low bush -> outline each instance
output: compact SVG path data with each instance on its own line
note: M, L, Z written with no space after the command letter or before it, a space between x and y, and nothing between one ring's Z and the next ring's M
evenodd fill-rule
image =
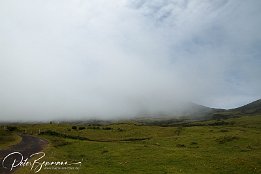
M106 130L113 130L113 128L109 127L104 127L101 129Z
M110 152L107 150L103 150L101 153L102 154Z
M86 128L91 129L96 129L97 130L101 128L97 126L90 126Z
M177 144L176 147L181 148L187 147L183 144Z
M19 129L17 127L13 126L7 126L7 130L10 131L17 131Z
M199 143L195 142L192 142L189 144L193 145L197 145Z
M122 128L118 128L117 131L121 132L124 131Z
M47 135L59 137L66 138L74 139L83 140L90 140L90 139L83 137L71 135L69 135L57 132L50 130L45 131L40 133L42 135Z
M77 129L82 130L87 129L84 127L82 126Z

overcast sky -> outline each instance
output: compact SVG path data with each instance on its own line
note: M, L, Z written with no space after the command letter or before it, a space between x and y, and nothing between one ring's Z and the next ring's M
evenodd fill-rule
M160 112L173 110L174 103L178 101L190 101L212 107L221 108L233 108L261 98L261 0L109 0L16 0L0 0L0 120L33 120L94 118L108 118L129 116L144 112Z

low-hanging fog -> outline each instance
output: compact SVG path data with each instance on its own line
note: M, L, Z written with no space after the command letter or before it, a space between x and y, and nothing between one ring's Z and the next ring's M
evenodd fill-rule
M171 112L175 110L175 103L182 101L190 101L211 107L222 108L233 108L252 101L261 97L261 0L255 0L116 0L37 0L1 0L0 5L0 121L17 120L41 120L97 118L103 119L134 116L140 113Z

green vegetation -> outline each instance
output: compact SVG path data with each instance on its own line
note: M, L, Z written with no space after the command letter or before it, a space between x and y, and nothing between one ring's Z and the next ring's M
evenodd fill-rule
M50 142L48 146L45 150L46 154L45 161L69 161L73 162L82 161L82 164L79 170L47 170L43 169L40 173L44 174L49 173L59 174L66 173L104 173L108 174L123 173L189 173L197 174L212 173L261 173L261 115L247 116L222 120L215 120L187 123L165 127L158 126L140 125L133 123L122 123L96 126L90 125L53 124L16 125L20 130L40 137L46 139ZM28 167L18 169L15 174L32 173Z
M7 127L1 126L0 133L0 150L6 149L7 148L11 146L12 145L19 143L21 141L21 137L12 132L13 128L14 127ZM15 130L17 130L16 128Z

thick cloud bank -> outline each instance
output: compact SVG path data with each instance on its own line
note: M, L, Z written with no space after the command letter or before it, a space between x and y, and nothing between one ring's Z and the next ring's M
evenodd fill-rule
M261 98L261 19L261 0L255 0L160 0L90 0L86 1L78 0L2 0L0 6L0 120L32 120L98 118L109 118L133 116L139 113L168 112L175 110L174 105L181 100L194 102L213 107L231 108Z

